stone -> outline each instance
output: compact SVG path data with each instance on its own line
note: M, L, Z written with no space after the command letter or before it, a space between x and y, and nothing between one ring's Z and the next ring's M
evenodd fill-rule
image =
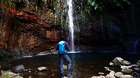
M121 64L124 65L130 65L131 63L129 61L125 60L123 60Z
M104 67L106 71L110 71L111 72L104 77L106 78L115 78L115 71L109 69L109 67Z
M108 68L110 67L104 67L106 71L112 71Z
M115 75L115 71L110 71L110 73L106 75L106 77L104 78L116 78Z
M114 66L114 63L112 62L109 63L110 66Z
M138 65L137 64L133 64L131 65L133 69L133 67L138 67Z
M65 76L64 76L63 78L69 78Z
M124 74L121 72L116 72L115 75L115 77L119 78Z
M130 65L131 63L129 61L125 60L124 59L120 57L115 57L117 58L113 59L112 63L113 61L114 65L120 66L121 65Z
M47 74L44 72L37 72L37 75L41 76L45 76Z
M124 73L129 73L129 74L133 72L134 71L130 68L133 66L121 66L121 71Z
M121 62L124 60L120 57L116 57L112 62L115 64L113 65L121 65Z
M102 72L98 72L99 75L104 75L104 73Z
M140 67L140 60L138 60L136 64Z
M116 74L115 72L115 77L120 78L133 78L133 76L131 75L125 75L121 72L117 72Z
M110 71L111 72L104 77L108 78L115 78L115 71L109 69L109 67L104 67L106 71Z
M134 69L133 67L134 71L140 71L140 68L139 67L135 67Z
M19 65L15 67L14 70L16 73L20 73L25 71L25 69L24 65Z
M44 66L36 68L39 70L37 71L44 71L48 70L47 67L42 67Z
M119 78L135 78L131 75L121 75L121 77Z
M90 78L105 78L105 76L93 76Z

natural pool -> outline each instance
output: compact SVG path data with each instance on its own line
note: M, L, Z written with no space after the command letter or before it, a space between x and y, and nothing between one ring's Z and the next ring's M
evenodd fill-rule
M140 56L137 54L128 54L124 53L120 54L110 53L95 53L91 52L93 53L77 53L69 54L73 60L73 78L90 78L94 75L98 75L98 72L104 72L105 74L109 72L105 71L104 67L109 65L109 62L113 60L116 57L121 57L129 61L133 64L137 62L137 60L140 60ZM12 70L12 67L19 65L24 65L26 69L30 70L27 72L22 73L22 74L24 77L25 78L58 78L58 56L55 54L53 54L51 55L37 56L29 58L24 58L16 60L12 60L14 61L10 62L11 68ZM47 67L47 70L45 71L40 72L36 69L41 66L43 66ZM119 71L121 69L115 69L115 71Z

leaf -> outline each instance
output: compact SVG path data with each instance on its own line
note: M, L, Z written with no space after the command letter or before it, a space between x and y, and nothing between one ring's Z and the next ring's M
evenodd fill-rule
M94 8L96 11L98 9L98 5L97 4Z
M95 1L94 1L90 4L93 6L95 6Z

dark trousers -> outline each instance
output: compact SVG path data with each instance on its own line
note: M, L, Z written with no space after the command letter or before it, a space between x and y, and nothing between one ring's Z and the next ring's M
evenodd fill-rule
M72 78L72 62L70 57L66 54L59 54L59 67L60 77L58 78L63 78L64 76L64 67L63 66L65 63L66 61L67 67L67 76L68 78Z

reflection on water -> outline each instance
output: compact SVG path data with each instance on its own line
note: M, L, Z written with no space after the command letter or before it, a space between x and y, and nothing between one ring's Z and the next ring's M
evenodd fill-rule
M71 58L75 58L73 60L74 65L73 74L73 78L88 78L98 74L98 72L105 72L105 74L107 73L104 69L105 66L108 66L109 62L113 60L113 58L115 58L117 56L123 57L125 59L133 63L136 63L137 60L140 59L139 55L120 54L107 54L91 53L78 53L74 54L70 54ZM23 64L27 70L27 71L23 73L24 78L58 78L59 73L58 72L58 55L47 55L45 56L37 56L32 58L28 58L16 60L12 62L11 63L11 67L18 65L19 65ZM43 66L47 67L47 70L42 71L38 71L37 68L41 66ZM115 69L115 71L119 71L119 69Z

